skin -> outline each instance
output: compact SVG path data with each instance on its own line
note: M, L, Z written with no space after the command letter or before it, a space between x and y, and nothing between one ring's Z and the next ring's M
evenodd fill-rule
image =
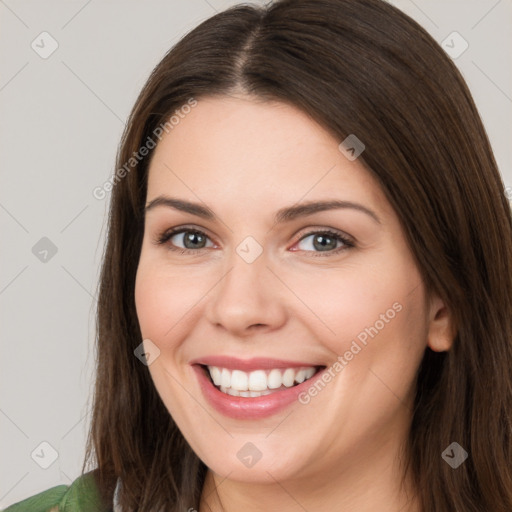
M148 368L160 396L191 447L209 468L199 511L266 510L420 511L409 476L400 487L400 453L410 425L415 375L427 345L437 352L451 348L450 313L437 296L428 297L397 216L375 180L359 160L349 161L337 148L341 142L301 111L283 103L264 102L243 95L204 98L157 144L148 175L147 205L161 194L207 205L219 218L210 221L163 205L148 209L135 290L137 313L143 337L159 348L160 354ZM331 367L365 328L374 325L396 302L403 307L306 406L297 402L269 418L254 420L231 419L214 410L203 396L189 361L207 355L230 355L240 358L267 357L308 362ZM272 216L281 208L308 201L327 199L352 201L372 210L381 222L351 207L324 211L276 225ZM205 232L207 239L185 247L183 234L174 235L164 246L154 242L162 232L182 225ZM307 234L328 229L350 236L356 245L334 253L344 242L333 243L323 250L313 243L319 237ZM264 249L261 255L250 264L237 254L236 247L249 235ZM255 465L247 469L236 456L247 442L253 443L263 455ZM176 248L192 247L193 255L171 251L173 243Z

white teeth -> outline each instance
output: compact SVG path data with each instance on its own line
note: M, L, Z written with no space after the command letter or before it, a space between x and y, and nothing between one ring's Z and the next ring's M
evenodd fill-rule
M316 373L316 367L307 367L280 369L275 368L270 370L257 370L249 372L245 372L240 370L233 370L212 366L207 366L214 385L219 387L220 391L233 396L252 397L257 397L272 393L280 388L284 387L288 388L301 383L310 378Z
M285 370L282 377L283 385L287 387L292 387L294 383L295 375L295 370L291 368Z
M221 372L219 368L217 367L211 367L210 370L210 374L215 385L218 386L221 384Z
M305 371L305 379L303 380L306 380L310 378L316 373L316 369L314 368L307 368Z
M272 369L269 374L267 378L268 384L268 388L271 389L276 389L280 387L281 387L282 383L281 371L278 369Z
M295 381L299 383L302 383L306 378L306 371L304 370L299 370L296 375L295 377Z
M246 391L249 389L248 384L248 377L246 373L238 370L233 370L231 374L231 388L235 389L239 391ZM255 389L252 386L251 389Z
M221 374L221 379L220 386L227 388L229 388L231 384L231 372L223 367Z
M267 389L267 376L263 370L252 371L249 375L249 389L252 391L262 391Z

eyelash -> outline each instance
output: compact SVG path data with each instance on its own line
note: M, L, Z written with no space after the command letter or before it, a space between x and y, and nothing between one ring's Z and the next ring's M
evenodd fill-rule
M354 242L339 232L327 229L325 230L321 230L309 232L299 239L297 243L312 235L319 235L317 234L328 235L339 241L343 242L343 246L331 251L325 251L325 253L321 251L303 251L308 253L312 252L317 254L309 255L313 257L321 256L322 257L335 255L345 250L355 247ZM208 235L200 230L194 228L184 227L176 228L166 231L159 235L155 241L156 245L165 245L174 235L186 232L190 232L202 235L209 239ZM183 254L191 254L196 255L202 249L184 249L175 247L169 244L169 250Z

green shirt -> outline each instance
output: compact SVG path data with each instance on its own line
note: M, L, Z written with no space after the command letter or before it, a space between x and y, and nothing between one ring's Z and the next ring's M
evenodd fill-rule
M109 512L113 509L105 509L101 504L98 490L96 486L92 472L80 476L69 485L58 485L10 506L1 512Z

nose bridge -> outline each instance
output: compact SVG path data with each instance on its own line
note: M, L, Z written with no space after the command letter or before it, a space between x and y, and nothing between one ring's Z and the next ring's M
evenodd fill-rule
M229 330L241 332L253 325L259 324L274 327L283 320L284 314L281 294L273 275L267 267L268 261L263 250L255 256L255 247L248 241L239 245L228 260L227 269L219 283L212 292L208 308L208 315L211 322L222 325Z
M267 268L267 259L263 253L252 261L244 259L244 255L240 256L237 249L229 260L229 267L225 276L221 283L219 283L218 300L234 301L241 306L246 303L251 303L254 307L266 294L270 290L264 288L267 283L269 271Z

